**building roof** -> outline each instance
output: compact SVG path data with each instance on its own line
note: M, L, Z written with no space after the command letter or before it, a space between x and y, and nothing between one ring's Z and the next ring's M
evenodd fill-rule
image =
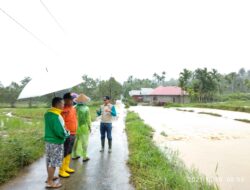
M141 91L139 90L131 90L130 92L129 90L129 95L132 96L139 96Z
M132 96L137 96L150 95L154 89L150 88L141 88L141 90L133 90L129 91L129 95Z
M150 88L141 88L141 95L148 95L152 93L154 89Z
M165 87L159 86L161 87L158 87L152 91L153 92L149 94L152 95L166 95L164 96L169 95L167 96L174 95L187 95L187 93L179 87L175 86L171 86Z

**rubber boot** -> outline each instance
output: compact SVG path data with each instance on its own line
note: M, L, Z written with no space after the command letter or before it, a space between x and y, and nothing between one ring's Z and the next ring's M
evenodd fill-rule
M101 139L101 144L102 148L101 148L100 152L104 152L105 144L105 139Z
M66 156L65 159L65 171L68 173L73 173L76 171L72 169L68 166L70 166L70 162L71 158L70 154Z
M59 176L65 178L71 177L69 176L71 175L66 172L66 162L65 164L66 157L64 157L62 165L59 170Z
M112 151L112 140L108 140L109 149L108 152L111 153Z

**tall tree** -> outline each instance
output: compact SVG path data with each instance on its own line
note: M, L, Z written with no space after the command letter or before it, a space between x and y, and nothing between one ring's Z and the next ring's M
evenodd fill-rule
M31 78L30 77L26 77L22 80L21 81L21 88L25 87L27 83L28 84L31 80Z
M90 97L91 97L91 99L95 100L99 98L98 94L97 93L97 89L99 82L99 80L98 79L94 79L88 76L88 75L84 75L82 76L83 82L81 84L73 88L72 91L76 92L77 93L83 93Z
M234 91L235 93L235 86L236 82L237 74L236 72L232 72L228 74L225 76L225 78L228 82L229 86L230 86L232 94Z
M8 86L4 89L3 97L4 101L4 102L9 103L11 107L15 107L15 104L17 100L18 96L21 91L22 87L17 84L19 83L13 82Z
M206 67L203 69L196 69L194 73L194 77L193 86L194 91L198 97L198 100L203 102L204 101L212 101L214 96L218 90L218 86L217 73L215 70L209 72Z
M120 97L122 93L122 85L118 82L116 81L114 77L111 77L109 80L105 81L101 81L98 87L98 91L101 99L103 96L107 96L107 95L111 97L111 99L115 100L116 99L120 99Z
M187 91L188 88L190 84L190 82L192 75L192 71L190 71L186 69L185 69L180 73L179 80L179 86L183 89Z
M154 72L153 77L158 85L164 85L166 77L166 72L164 71L160 74L155 73Z
M243 68L241 68L238 73L240 76L240 77L244 77L246 74L246 70Z

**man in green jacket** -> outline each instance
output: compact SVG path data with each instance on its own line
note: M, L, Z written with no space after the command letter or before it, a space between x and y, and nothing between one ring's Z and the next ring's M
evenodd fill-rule
M69 136L68 132L65 130L64 125L64 121L61 115L60 115L63 109L64 105L62 98L58 97L54 97L52 101L52 108L51 108L46 112L44 117L45 121L45 137L44 137L46 145L46 161L48 176L46 188L58 188L62 186L60 183L54 183L54 180L58 178L53 176L54 175L56 167L61 167L63 158L64 148L64 142Z

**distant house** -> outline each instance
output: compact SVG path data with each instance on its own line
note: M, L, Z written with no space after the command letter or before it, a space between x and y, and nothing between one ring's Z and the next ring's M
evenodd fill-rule
M142 100L141 91L139 90L131 90L130 92L129 90L129 95L137 102L143 101Z
M129 92L130 96L136 101L138 102L142 102L149 103L155 105L162 105L166 103L187 103L189 102L189 98L187 92L186 92L179 87L175 86L171 86L165 87L160 86L155 89L149 88L143 88L140 90L133 90Z
M133 90L129 92L129 95L137 102L144 102L146 97L151 94L154 89L150 88L141 88L141 90Z
M179 87L175 86L171 86L165 87L160 86L155 89L146 97L144 101L153 104L157 104L159 105L167 103L187 103L189 102L189 98L187 92L183 90Z

